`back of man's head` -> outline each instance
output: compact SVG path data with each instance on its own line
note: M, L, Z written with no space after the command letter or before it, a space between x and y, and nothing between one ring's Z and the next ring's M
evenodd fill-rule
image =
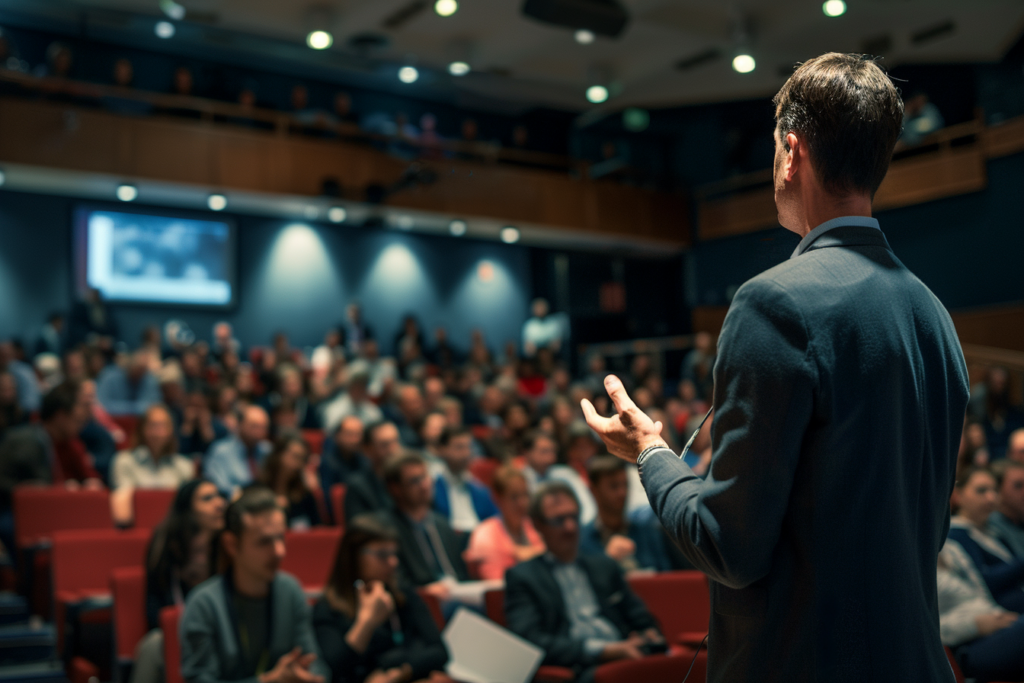
M889 77L872 59L856 54L827 53L802 64L786 82L775 97L777 129L782 141L791 132L804 138L822 187L836 196L867 193L873 197L886 174L893 150L902 128L903 102Z

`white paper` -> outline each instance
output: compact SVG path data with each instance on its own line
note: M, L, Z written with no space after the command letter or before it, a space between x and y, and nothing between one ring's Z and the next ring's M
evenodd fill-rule
M450 654L447 672L454 679L468 683L525 683L531 679L543 656L541 649L467 608L459 608L441 634Z

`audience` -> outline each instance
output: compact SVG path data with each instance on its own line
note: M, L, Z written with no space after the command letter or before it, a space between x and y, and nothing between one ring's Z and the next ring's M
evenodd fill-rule
M207 479L194 479L178 488L167 518L155 529L146 554L146 613L149 632L137 647L131 683L147 683L161 680L163 663L163 633L159 627L159 613L165 607L176 605L181 606L192 589L208 579L213 573L210 565L212 538L223 528L225 503L215 485Z
M544 650L543 664L573 668L576 681L592 681L597 664L618 660L641 659L647 651L664 650L665 643L650 612L628 586L622 572L614 561L601 555L587 556L579 555L580 507L572 488L563 481L550 481L540 486L531 502L530 515L547 548L547 553L509 569L506 575L505 604L506 621L510 630Z
M567 465L556 464L558 453L556 443L552 437L539 431L526 434L522 442L523 471L531 493L534 493L540 484L549 480L563 481L573 489L577 501L581 506L581 521L585 524L592 522L597 511L593 497L579 474Z
M530 498L525 477L519 469L505 465L495 473L492 484L499 513L483 521L472 531L466 553L467 562L476 564L480 580L503 580L507 570L519 563L529 560L544 552L544 543L528 516Z
M397 429L393 423L383 421L370 425L365 429L363 450L369 464L369 468L351 474L348 479L344 506L346 519L353 519L360 515L392 508L392 500L385 482L385 473L388 461L400 454L402 449Z
M322 423L326 432L333 432L344 418L351 416L357 417L365 424L375 423L384 419L384 414L370 398L368 391L370 376L366 370L350 369L349 381L347 389L325 405L322 410Z
M313 616L317 638L326 663L334 673L334 683L376 683L418 681L429 678L432 672L443 671L448 659L447 650L431 614L412 586L400 584L398 570L398 538L395 531L370 517L364 516L352 520L338 549L324 595L314 607Z
M1024 427L1012 431L1007 441L1006 459L1020 463L1024 463Z
M309 481L307 464L309 460L309 448L299 433L291 432L278 437L270 453L263 462L260 482L275 493L277 497L278 505L286 514L286 523L289 528L300 530L319 525L321 521L319 505L313 491L319 487L319 481Z
M361 419L353 415L343 419L334 433L324 440L318 468L318 473L325 501L330 501L330 491L333 485L347 483L350 477L357 472L372 472L369 460L362 453L362 446L364 438L364 426Z
M218 561L217 574L191 591L180 624L182 677L189 682L258 680L262 683L290 683L294 681L324 683L332 674L319 655L319 647L314 633L310 608L303 590L295 578L278 570L286 552L285 542L286 518L272 491L254 486L246 491L226 509L224 528L215 541Z
M992 533L1018 560L1024 560L1024 462L1006 459L995 463L991 469L996 481L997 498L996 509L991 515L988 522Z
M207 454L204 465L204 472L218 487L225 496L234 499L241 488L253 482L257 477L264 460L270 452L271 445L267 438L269 427L269 420L264 409L258 406L251 405L243 409L237 435L230 435L212 444Z
M545 348L550 350L556 355L560 352L563 339L565 333L562 320L556 316L549 315L549 305L546 299L538 298L532 302L531 309L533 315L524 324L522 334L522 342L523 352L526 357L531 358L537 355L538 350Z
M150 355L141 349L132 353L125 369L117 364L111 364L104 369L97 379L97 398L105 410L112 415L140 415L152 404L161 402L162 398L159 380L150 370Z
M456 531L471 532L483 521L498 513L490 491L467 470L472 456L472 434L467 427L447 427L441 433L438 443L438 452L440 459L435 477L434 508L441 515L445 517Z

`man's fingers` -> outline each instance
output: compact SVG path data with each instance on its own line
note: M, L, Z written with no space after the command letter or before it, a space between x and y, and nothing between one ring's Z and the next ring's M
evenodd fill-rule
M606 390L610 397L617 411L621 414L632 408L635 408L635 404L628 395L621 381L614 375L608 375L605 379L604 383Z
M610 420L599 415L590 400L583 398L581 404L585 419L589 426L599 432L603 432L607 430L608 424Z
M662 431L663 427L663 425L661 421L657 421L654 423L654 427L657 433L660 435Z

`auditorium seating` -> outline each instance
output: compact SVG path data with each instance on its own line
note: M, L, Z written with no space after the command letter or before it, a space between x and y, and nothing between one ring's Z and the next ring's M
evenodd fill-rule
M174 489L167 490L163 489L135 489L133 493L133 508L134 514L133 527L137 529L153 529L165 519L170 509L176 493Z
M488 590L484 594L484 603L486 616L492 621L505 628L506 624L504 609L504 589ZM573 680L575 676L572 670L564 667L541 665L534 676L534 683L565 683Z
M323 444L325 436L323 431L318 429L302 429L301 434L303 439L312 454L320 455L322 452Z
M335 526L339 528L340 533L344 534L345 526L345 520L344 503L346 488L345 484L333 484L330 489L330 504Z
M184 683L181 673L181 654L179 624L183 608L179 606L169 606L160 611L160 626L164 636L164 663L165 683Z
M281 566L282 570L294 575L309 595L320 595L331 571L341 536L341 530L335 527L322 527L300 532L287 532L286 537L286 556Z
M690 656L673 656L659 655L649 656L637 661L620 661L603 664L595 670L594 683L632 683L636 681L682 681L692 660L693 668L686 683L706 680L707 657L706 651L701 650L693 660Z
M146 579L144 566L117 567L112 572L110 583L113 602L113 623L115 654L115 664L119 674L116 680L126 680L123 674L134 660L136 646L148 631L146 616Z
M137 415L118 415L111 416L114 421L124 432L124 438L116 444L118 450L124 450L132 447L135 441L139 418Z
M696 648L707 634L710 620L710 600L708 583L704 574L696 571L678 571L628 578L630 587L644 602L660 623L663 633L670 643Z

